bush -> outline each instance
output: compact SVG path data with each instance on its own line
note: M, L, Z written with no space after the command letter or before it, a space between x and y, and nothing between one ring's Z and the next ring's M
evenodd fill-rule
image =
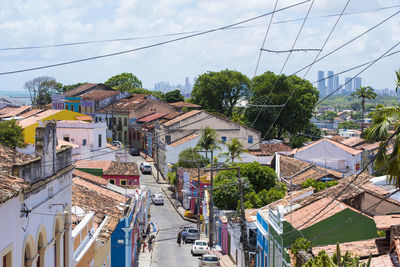
M328 188L338 184L338 182L336 181L331 181L323 182L311 179L308 179L300 185L304 188L313 187L315 192L319 192L325 189L326 188Z
M169 172L167 173L167 177L168 179L170 184L176 186L177 184L177 180L178 182L177 176L175 172Z
M289 143L292 148L298 148L303 146L305 140L304 136L300 135L292 135L294 136L290 137Z

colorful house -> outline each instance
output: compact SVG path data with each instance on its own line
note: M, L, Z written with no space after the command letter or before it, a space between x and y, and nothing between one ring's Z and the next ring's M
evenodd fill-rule
M23 134L25 143L30 144L35 144L35 132L37 127L39 126L40 122L48 121L73 120L91 121L93 119L83 114L72 111L66 110L58 110L50 109L33 115L29 117L19 120L18 123L23 129Z
M140 175L136 162L120 162L112 161L109 167L103 174L103 178L107 180L112 184L123 186L136 186L140 185L139 180Z

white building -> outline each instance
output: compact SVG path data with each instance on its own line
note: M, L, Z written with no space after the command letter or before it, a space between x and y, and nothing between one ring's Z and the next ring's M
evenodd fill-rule
M76 120L65 120L57 122L57 138L80 146L85 147L89 147L91 151L101 149L106 147L106 136L107 126L105 121L99 122L88 122Z
M326 168L332 169L344 173L355 174L361 172L362 150L355 149L329 139L325 138L317 141L308 145L295 149L292 153L296 159L314 163L319 166Z
M73 167L71 163L71 155L70 148L66 148L56 151L56 127L54 123L47 123L36 128L36 153L32 156L24 155L0 145L1 160L0 189L0 252L2 266L10 267L15 266L53 266L57 267L66 266L71 266L72 251L70 218L71 198L71 182Z

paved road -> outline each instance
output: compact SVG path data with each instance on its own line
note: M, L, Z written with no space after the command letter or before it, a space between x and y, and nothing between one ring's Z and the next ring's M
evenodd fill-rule
M190 252L191 248L191 244L186 244L179 247L176 242L177 233L180 225L191 225L196 228L196 225L183 220L177 213L165 195L164 196L165 204L162 206L156 206L152 204L150 208L151 217L151 221L157 224L158 228L160 229L155 242L151 267L189 267L198 266L198 257L193 257ZM145 185L150 189L152 193L163 193L160 187L163 186L167 189L167 185L158 185L152 175L143 175L142 173L140 180L141 185ZM135 161L138 165L145 160L140 157L133 157L131 155L129 159Z

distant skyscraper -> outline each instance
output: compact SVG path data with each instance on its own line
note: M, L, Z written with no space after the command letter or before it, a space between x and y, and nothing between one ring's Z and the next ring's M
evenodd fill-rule
M318 83L317 88L318 86L318 90L320 93L320 95L324 95L326 94L325 89L326 88L325 84L324 75L324 71L320 71L322 70L318 71Z
M337 75L335 75L333 80L333 84L334 90L337 90L339 87L339 76ZM336 94L339 94L339 91L336 91Z
M331 94L334 90L334 72L332 71L328 71L327 74L327 94Z
M189 92L190 90L190 88L189 77L186 77L185 80L185 90L184 88L185 92Z
M353 90L352 85L351 77L346 77L345 80L345 94L351 94Z
M361 77L355 77L354 80L354 91L362 87L361 86L362 81Z

